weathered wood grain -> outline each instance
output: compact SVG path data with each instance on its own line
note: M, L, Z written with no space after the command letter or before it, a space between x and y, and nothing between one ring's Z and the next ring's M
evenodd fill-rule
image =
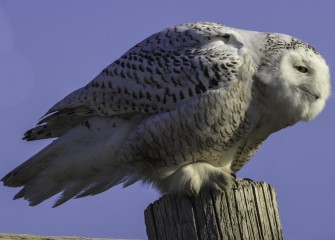
M145 221L149 240L179 240L190 239L194 240L213 239L252 239L256 240L263 239L269 240L283 239L276 194L274 188L268 184L263 182L255 182L248 180L238 179L238 188L223 192L205 189L197 196L192 197L175 195L165 195L155 202L149 205L145 212Z

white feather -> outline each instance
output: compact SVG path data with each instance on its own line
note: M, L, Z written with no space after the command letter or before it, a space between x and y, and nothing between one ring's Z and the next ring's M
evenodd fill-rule
M39 122L37 126L25 134L24 139L29 140L58 137L55 141L3 178L4 185L23 188L14 198L26 198L32 206L62 191L55 207L72 198L98 194L120 183L128 186L139 180L153 185L163 193L197 194L203 187L226 188L233 185L232 173L239 171L255 153L261 144L270 134L302 120L311 120L321 112L330 94L330 78L328 66L322 57L314 48L298 39L284 34L266 33L236 29L210 22L200 22L180 25L168 28L151 36L135 46L106 68L86 86L73 92L54 105Z

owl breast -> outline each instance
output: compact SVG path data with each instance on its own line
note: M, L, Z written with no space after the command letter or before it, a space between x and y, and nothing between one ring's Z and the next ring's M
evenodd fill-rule
M146 162L145 166L148 167L148 162L153 168L162 167L170 168L174 166L178 169L182 166L189 163L201 161L207 162L214 166L229 167L236 157L241 147L245 142L245 138L254 127L255 121L251 122L247 113L252 106L246 103L250 103L251 93L250 88L244 88L240 82L236 82L229 90L220 89L209 91L187 102L175 110L155 115L144 120L127 140L122 149L119 160L129 162Z

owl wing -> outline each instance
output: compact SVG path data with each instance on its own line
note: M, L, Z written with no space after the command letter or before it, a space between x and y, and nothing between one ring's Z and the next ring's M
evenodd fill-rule
M255 154L261 146L263 142L265 139L250 138L252 139L252 140L248 142L240 148L236 155L235 160L232 162L231 169L233 173L237 173Z
M129 118L173 110L183 103L198 95L217 88L227 88L237 80L244 63L245 56L241 57L240 51L243 46L236 32L230 28L215 23L194 23L185 24L166 29L151 36L135 46L106 68L94 79L84 87L75 91L53 106L39 122L37 126L25 133L24 139L29 140L58 137L70 129L89 118L95 116L113 116L117 115Z
M163 114L173 114L189 107L197 111L200 103L206 117L211 114L211 108L206 103L206 95L214 95L213 101L220 97L231 98L229 107L239 107L233 95L227 94L216 95L218 89L228 89L232 86L243 84L243 78L250 80L252 73L246 63L247 54L240 36L232 29L212 23L192 23L166 29L146 39L134 47L105 69L94 79L84 87L75 91L53 106L39 122L37 126L25 134L24 139L31 140L55 137L59 137L48 146L6 175L2 180L6 186L23 187L15 197L28 199L31 205L35 205L56 194L63 191L61 198L56 202L55 206L63 203L71 198L97 194L106 190L113 186L122 182L129 184L139 179L132 178L133 169L112 161L120 155L119 150L140 122L145 128L142 118L147 118L151 115L159 116ZM229 121L240 119L238 113L234 113ZM185 110L183 119L191 120ZM220 107L221 102L216 100L216 107ZM166 119L172 124L172 119ZM207 124L206 119L201 124ZM202 98L202 103L197 102Z

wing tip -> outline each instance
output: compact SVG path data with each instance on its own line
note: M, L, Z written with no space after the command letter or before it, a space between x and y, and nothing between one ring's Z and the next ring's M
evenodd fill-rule
M15 195L13 198L13 200L15 200L20 199L25 197L25 188L22 189L16 194Z
M18 173L18 172L13 170L13 171L10 172L3 177L0 181L3 182L3 185L9 187L19 187L23 185L20 184L15 182L15 178L14 178Z

